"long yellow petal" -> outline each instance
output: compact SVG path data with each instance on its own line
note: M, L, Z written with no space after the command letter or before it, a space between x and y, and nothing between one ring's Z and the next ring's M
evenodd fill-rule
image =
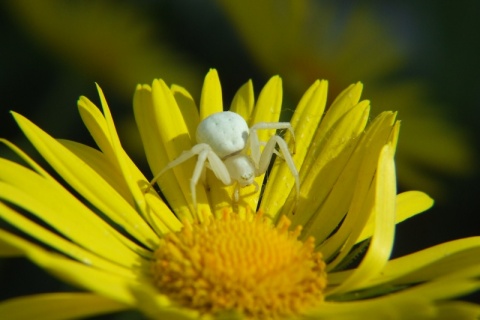
M177 85L172 85L171 88L172 93L182 114L184 120L187 127L190 138L192 142L196 141L196 129L200 121L200 117L198 109L192 97L188 91L184 88Z
M200 120L202 120L214 113L221 112L224 110L221 85L217 71L214 69L210 69L205 78L204 83L202 90L200 102Z
M189 135L187 126L184 121L180 110L171 91L162 80L155 80L152 85L152 98L153 104L152 115L156 121L155 126L159 133L161 139L157 142L163 144L168 157L168 161L165 165L179 156L185 151L189 151L196 142L191 140ZM185 212L185 216L178 216L181 218L193 219L196 208L193 207L189 183L191 179L196 161L196 157L192 157L192 159L175 167L171 170L174 174L181 188L183 196L183 202L181 197L176 196L175 201L172 201L168 198L170 205L178 215ZM208 215L210 212L209 204L205 188L200 182L196 188L197 194L198 210L204 212ZM160 185L165 182L167 176L159 181ZM166 184L165 187L161 186L163 191L169 184ZM155 174L164 168L163 165ZM171 195L167 192L166 195Z
M154 106L151 87L147 85L138 85L135 92L133 102L135 120L138 128L145 151L146 156L151 171L154 175L161 171L170 161L170 159L166 151L166 146L162 142L161 125L163 118L157 113L161 112ZM188 207L187 200L177 179L173 171L169 169L163 176L159 178L158 183L163 186L163 193L175 211L178 217L192 219L191 213ZM161 199L152 187L149 192L153 195Z
M313 143L322 143L325 151L318 154L310 169L308 165L305 171L303 166L300 174L302 178L301 197L296 210L298 214L290 212L284 212L291 219L293 224L297 224L305 226L301 237L315 236L317 243L321 243L337 226L346 212L355 189L356 174L361 163L352 153L358 141L358 137L364 130L369 114L369 104L361 102L355 108L351 108L332 127L330 135L327 142L317 141L318 131ZM312 155L310 150L306 157L304 167L311 159ZM324 136L318 139L325 139Z
M480 254L475 254L475 252L480 250L480 237L471 237L451 241L444 243L398 258L389 261L379 276L373 278L363 286L364 288L387 284L400 284L424 282L449 273L453 270L464 269L470 266L479 264ZM352 270L329 273L329 284L333 285L337 285L343 282L352 272Z
M387 282L396 284L401 283L414 283L426 281L448 274L454 270L458 270L469 266L480 265L480 237L472 237L452 241L440 244L390 261L379 276L369 282L369 286Z
M145 249L126 238L86 207L70 193L59 185L43 178L29 170L13 162L0 158L0 180L3 180L0 196L4 201L14 204L36 216L70 239L103 257L112 261L123 263L128 266L134 265L138 260L139 256L148 256ZM37 190L33 196L28 190Z
M437 320L465 319L480 319L480 307L478 304L470 303L463 301L449 301L438 304L438 313Z
M314 162L321 154L324 149L325 151L324 144L328 142L331 134L337 132L333 127L338 125L338 123L346 114L350 112L351 109L356 107L360 98L363 87L362 83L358 83L350 86L337 96L325 115L313 139L313 143L309 146L309 150L303 166L303 170L304 174L309 171Z
M433 204L434 200L426 194L422 192L418 191L407 191L397 195L396 203L397 210L395 223L397 224L429 209ZM356 242L358 243L372 236L373 230L373 221L369 221L363 229L361 234Z
M14 144L7 140L2 138L0 138L0 142L4 144L17 155L31 168L44 178L49 179L53 181L55 181L55 179L46 171L32 159L29 155L19 148Z
M83 161L100 176L127 201L131 199L131 195L127 187L124 182L125 182L118 170L101 151L77 142L69 140L58 139L57 141Z
M98 268L114 274L117 274L132 279L141 277L142 270L138 268L133 269L134 264L124 264L128 261L128 257L124 260L112 261L107 259L108 257L99 256L94 250L87 250L82 246L72 242L60 236L33 222L19 213L0 202L0 207L1 219L7 222L21 231L29 234L43 244L57 250L65 255L90 266ZM138 264L142 260L139 256L134 263ZM147 269L143 271L143 277L150 272ZM18 253L23 251L17 248ZM0 190L2 189L0 184Z
M336 294L356 289L380 273L387 263L393 246L395 225L394 221L395 213L395 203L396 191L395 168L393 158L393 149L387 144L382 150L378 162L378 166L376 174L374 206L373 213L375 216L375 228L370 245L361 263L349 277L337 287L328 292L329 295L336 293Z
M97 91L98 91L102 107L106 126L113 156L112 163L118 164L119 171L130 193L136 210L139 211L142 216L145 216L149 210L146 203L144 195L143 188L147 181L143 175L126 153L121 145L115 126L112 115L109 108L102 90L97 83ZM133 222L138 222L138 214L132 214L126 217ZM148 224L144 223L140 226L149 226L148 230L145 228L149 235L150 231L155 234ZM171 216L170 210L166 210L164 215ZM137 228L141 227L136 225L134 226ZM154 239L153 244L156 244Z
M259 122L278 122L280 118L283 95L282 80L279 76L274 76L268 81L262 89L257 100L252 116L250 119L249 125L251 126ZM259 141L266 141L270 136L274 134L274 130L263 130L258 133Z
M382 113L369 128L366 133L353 156L350 163L358 169L353 170L347 165L344 172L350 175L356 176L356 181L348 189L348 183L345 193L345 199L347 199L347 195L352 194L352 198L349 205L348 212L338 231L323 244L319 248L327 259L336 254L335 260L329 263L329 270L334 269L347 255L357 242L357 239L369 219L374 226L376 217L370 214L375 198L374 190L375 186L373 184L373 190L371 181L377 169L378 158L384 145L388 143L393 131L398 130L398 127L392 125L394 118L394 114L390 113ZM356 167L355 163L362 165ZM337 256L339 250L342 250Z
M126 200L89 166L57 141L27 119L18 114L14 113L14 118L28 138L37 149L48 162L72 187L102 212L118 223L125 226L126 230L134 237L147 246L153 245L156 241L157 236Z
M87 293L51 293L49 294L40 294L10 299L0 303L0 319L31 320L31 319L40 320L61 320L81 318L122 311L130 308L129 306L95 294Z
M295 135L296 152L293 158L297 171L301 170L304 161L309 147L311 143L317 127L324 113L327 95L327 89L328 85L327 81L316 81L306 92L299 103L292 118L291 122ZM294 186L294 179L286 162L282 159L277 159L272 169L268 178L268 182L264 192L261 207L266 215L274 219L279 216L279 212L281 208ZM290 204L285 205L283 212L287 212L296 203L293 203L298 195L293 195ZM286 139L287 143L291 141L290 135L286 135Z
M86 98L81 98L78 104L80 114L85 124L99 146L105 156L103 157L112 169L109 171L115 171L117 185L115 189L120 191L124 197L139 213L126 212L125 218L130 220L125 223L133 226L145 223L140 219L140 215L146 218L148 209L146 206L143 190L147 184L147 180L122 148L119 140L107 102L100 87L97 87L105 116L103 115L97 107ZM176 219L170 210L164 210L165 219Z
M472 280L461 280L453 281L444 280L420 285L393 293L375 298L342 302L328 301L309 311L306 315L306 319L380 319L436 319L440 312L442 304L441 300L464 295L471 292L479 287L479 282ZM340 295L335 298L342 298Z
M17 236L0 229L0 239L24 251L25 255L36 264L47 271L66 282L83 289L91 291L125 304L132 306L136 306L138 302L136 298L132 293L131 288L137 286L150 286L150 283L139 281L139 279L131 279L98 269L92 267L38 247ZM162 300L164 305L170 305L169 299L165 298Z
M242 86L236 93L233 99L230 107L230 111L240 114L248 123L251 116L252 110L253 112L255 102L254 97L254 93L253 84L251 80L250 80Z

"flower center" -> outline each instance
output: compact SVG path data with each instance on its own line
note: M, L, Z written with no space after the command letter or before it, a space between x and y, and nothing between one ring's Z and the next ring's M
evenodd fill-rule
M326 286L325 264L320 253L314 251L314 238L309 238L304 243L297 239L301 230L300 226L289 232L290 221L284 216L275 227L259 213L255 216L247 214L247 218L241 219L238 215L225 212L220 219L208 219L202 223L186 223L180 232L167 234L156 252L153 267L154 282L160 291L182 306L198 310L203 313L216 313L226 311L235 311L252 318L263 319L276 319L297 313L323 301L323 291Z

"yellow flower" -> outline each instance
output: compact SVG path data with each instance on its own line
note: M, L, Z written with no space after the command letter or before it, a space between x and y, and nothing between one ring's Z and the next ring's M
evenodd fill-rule
M158 181L163 198L152 188L147 192L148 181L123 150L104 96L99 87L103 114L86 97L81 97L78 104L82 119L100 150L71 141L54 139L21 115L14 113L14 118L30 141L68 187L64 186L22 151L7 141L3 141L22 158L28 167L0 158L0 218L11 227L0 230L0 253L6 256L23 255L44 269L86 292L54 293L15 298L0 303L0 319L66 319L136 308L152 319L282 319L423 318L474 317L480 315L480 306L451 299L480 289L480 237L466 238L446 243L389 261L394 239L395 224L429 208L433 201L422 192L412 191L397 195L393 158L400 126L393 112L383 112L369 124L369 101L360 101L362 86L359 82L344 90L325 113L327 81L316 81L301 98L291 122L296 134L294 162L299 171L301 186L298 201L294 189L294 179L283 159L277 158L267 176L256 177L263 190L256 192L254 186L242 188L238 203L232 200L232 186L224 186L208 171L205 184L197 185L198 211L194 208L189 189L195 158L166 172ZM169 87L161 80L154 80L151 86L139 84L134 97L134 113L153 175L195 144L194 131L199 122L210 114L224 110L217 71L211 70L206 77L200 100L200 113L188 91L178 86ZM252 82L240 87L229 108L244 117L249 124L278 121L282 102L281 78L274 77L264 86L255 103ZM274 133L267 130L259 136L264 141ZM292 146L292 138L285 133L285 140Z

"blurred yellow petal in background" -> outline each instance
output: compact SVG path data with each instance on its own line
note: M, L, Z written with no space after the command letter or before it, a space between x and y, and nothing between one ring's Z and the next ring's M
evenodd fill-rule
M375 103L371 106L373 114L377 114L385 108L392 108L399 111L399 118L407 124L402 128L404 140L399 146L397 160L400 182L407 187L416 186L434 195L444 195L444 187L439 183L438 174L463 176L474 171L475 162L471 145L462 129L452 123L438 111L439 107L428 95L425 85L414 79L395 80L396 76L405 66L409 58L399 39L393 38L370 7L357 5L352 9L346 4L329 4L324 2L303 0L295 1L234 1L218 0L252 56L265 73L278 73L285 76L285 92L299 97L301 90L318 77L329 78L330 88L335 95L345 86L360 79L367 84L368 94Z

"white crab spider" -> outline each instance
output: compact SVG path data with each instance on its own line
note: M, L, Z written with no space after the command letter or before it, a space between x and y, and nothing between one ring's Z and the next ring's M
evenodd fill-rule
M226 111L213 114L204 119L199 125L196 132L196 139L198 143L191 150L185 151L177 158L171 162L152 179L146 193L164 172L178 165L198 154L198 159L190 183L191 195L193 204L196 209L196 186L205 168L209 168L223 184L230 185L237 182L234 193L235 201L238 201L239 188L251 185L255 185L255 193L260 189L254 178L266 172L274 153L278 154L275 148L278 144L281 154L295 179L297 198L299 194L299 176L286 142L279 135L274 135L265 143L258 140L257 130L268 129L288 129L294 138L293 128L289 122L274 122L270 123L264 122L258 123L249 128L245 120L237 113ZM263 153L259 148L264 145Z

